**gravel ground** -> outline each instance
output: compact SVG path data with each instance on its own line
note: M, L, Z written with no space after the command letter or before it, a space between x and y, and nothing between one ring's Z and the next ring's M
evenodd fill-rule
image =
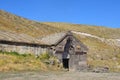
M11 72L13 73L7 72L9 73L0 73L0 80L120 80L120 73L99 73L85 72Z

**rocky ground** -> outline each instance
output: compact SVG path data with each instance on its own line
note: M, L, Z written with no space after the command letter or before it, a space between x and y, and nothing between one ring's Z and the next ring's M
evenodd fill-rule
M120 80L120 73L100 73L86 72L14 72L10 73L12 72L9 72L5 73L0 73L0 80Z

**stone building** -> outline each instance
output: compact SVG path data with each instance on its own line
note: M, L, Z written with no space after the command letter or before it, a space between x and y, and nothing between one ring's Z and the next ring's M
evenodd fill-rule
M40 41L30 36L23 34L19 34L11 32L1 31L0 32L0 51L15 52L17 52L21 54L28 53L38 55L41 53L45 53L47 51L48 45L44 44Z
M54 55L55 56L63 63L63 67L66 68L68 68L70 70L81 70L86 68L87 66L87 54L88 48L79 40L72 34L73 33L69 31L67 32L62 32L53 34L43 37L37 39L27 35L23 34L17 34L10 32L0 31L0 51L16 52L24 54L25 53L31 53L37 55L42 54L40 53L45 53L47 52Z
M87 54L88 48L79 40L71 33L73 32L67 31L69 32L64 32L58 33L44 37L39 40L44 41L44 43L49 44L50 46L48 51L52 51L50 52L54 54L52 55L54 55L63 63L63 67L66 68L68 68L70 70L81 70L86 68L87 66Z

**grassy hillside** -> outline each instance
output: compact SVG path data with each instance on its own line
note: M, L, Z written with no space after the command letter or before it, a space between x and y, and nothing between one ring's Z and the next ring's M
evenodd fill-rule
M93 68L102 67L108 67L110 71L112 71L119 72L120 70L120 48L116 46L111 46L101 41L94 38L87 37L83 36L80 36L76 35L76 37L80 39L86 46L87 44L88 49L89 47L88 57L87 55L88 59L87 57L88 63L88 65Z
M44 35L46 35L57 32L68 30L72 30L84 32L91 34L93 34L100 37L109 38L120 38L120 29L115 29L109 28L98 26L91 26L87 25L73 24L62 23L46 22L38 22L26 19L27 18L23 18L19 16L14 15L4 11L0 10L0 30L11 31L13 31L19 33L24 33L32 36L37 37Z
M19 33L26 34L35 37L39 37L45 35L47 35L58 32L71 30L76 31L84 32L90 34L94 34L92 35L98 36L100 37L110 39L108 38L115 39L120 39L120 29L106 28L108 27L94 26L85 25L75 24L62 23L46 22L39 22L33 21L17 16L14 15L7 12L1 11L0 9L0 30L9 31ZM89 65L94 67L101 66L105 66L109 67L111 71L120 71L120 47L114 46L115 45L110 45L101 41L97 39L80 35L76 35L79 39L80 40L89 48L88 57L88 63ZM4 56L0 54L2 57ZM9 56L8 57L9 59Z
M83 32L91 34L104 38L120 38L120 29L109 28L100 26L93 26L87 25L75 24L61 23L48 22L44 22L44 24L46 24L55 28L58 28L64 30L71 30Z
M60 29L51 27L51 26L38 22L32 21L18 16L11 14L7 12L5 12L1 10L0 11L0 30L11 31L13 31L17 33L22 33L23 35L23 33L36 37L36 36L40 36L53 33L56 32L62 31Z

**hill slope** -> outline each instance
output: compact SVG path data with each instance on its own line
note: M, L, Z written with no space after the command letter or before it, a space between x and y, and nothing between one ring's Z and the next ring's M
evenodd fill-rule
M100 37L107 38L112 38L117 39L115 38L120 38L120 29L109 28L100 26L95 26L85 25L75 24L61 23L47 22L45 22L43 23L54 27L55 28L57 28L65 30L71 30L83 32L95 35Z
M15 32L19 33L23 33L33 36L38 36L45 35L53 33L67 30L71 30L83 32L95 35L100 37L107 38L120 38L120 29L115 29L109 28L98 26L91 26L87 25L73 24L63 23L47 22L38 22L26 19L27 18L23 18L19 16L14 15L10 13L0 10L0 30L14 31Z
M0 30L9 31L13 31L17 33L22 33L23 35L23 33L33 36L39 36L48 34L56 32L58 32L61 30L57 28L53 28L48 25L42 23L29 20L26 19L15 15L9 13L4 11L0 10Z
M62 23L44 22L37 22L33 21L17 16L14 15L7 12L3 11L0 10L0 30L3 31L13 32L21 34L26 34L35 38L37 37L41 37L42 36L47 35L58 32L71 30L75 32L85 33L87 35L76 34L74 33L79 40L81 40L84 44L88 46L89 50L88 55L88 62L90 66L94 67L98 66L102 66L109 67L111 71L120 71L120 47L113 44L115 40L113 39L120 39L120 29L115 29L103 27L97 26L82 25L78 24L72 24ZM100 40L103 39L104 39L104 41ZM109 40L113 40L113 42L111 41ZM88 35L90 36L87 36ZM110 41L107 41L108 40Z

